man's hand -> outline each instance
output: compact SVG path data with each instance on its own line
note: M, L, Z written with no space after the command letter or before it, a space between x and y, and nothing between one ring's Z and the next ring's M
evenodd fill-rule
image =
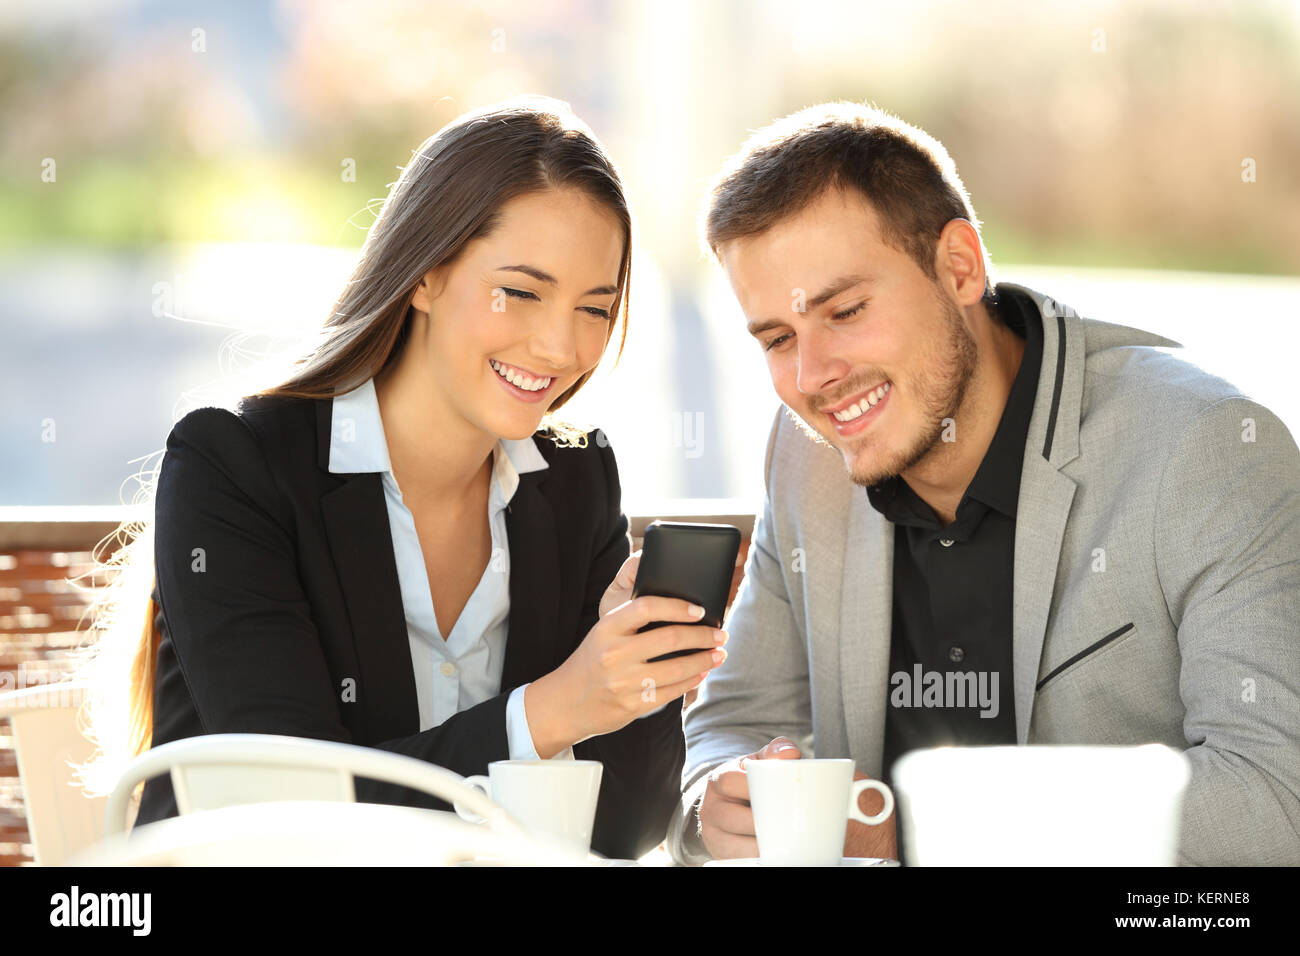
M852 819L848 820L843 856L849 858L877 858L898 859L896 827L897 809L879 825L867 825ZM873 790L866 790L859 798L859 809L868 816L875 816L884 806L884 796ZM854 780L872 779L864 774L855 771Z
M746 761L764 759L800 759L802 755L792 740L779 736L759 751L721 765L711 772L707 787L698 807L699 833L705 848L714 859L755 858L759 855L745 769Z

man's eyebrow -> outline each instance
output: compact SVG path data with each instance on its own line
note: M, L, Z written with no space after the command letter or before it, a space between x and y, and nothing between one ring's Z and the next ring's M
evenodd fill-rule
M517 264L498 267L497 271L510 271L519 272L538 280L554 286L559 284L555 277L541 269L524 264ZM617 294L618 290L616 285L608 284L588 290L584 295L600 295Z
M839 277L827 285L816 295L806 301L806 308L810 310L819 307L840 293L858 284L875 282L875 275L850 274ZM748 331L751 336L756 336L775 327L785 324L783 320L777 319L769 319L748 323Z
M768 319L755 322L748 323L748 333L752 336L757 336L771 329L785 324L782 320L774 319Z
M854 274L848 274L834 280L815 296L807 300L807 307L811 310L820 306L842 292L858 284L866 282L873 282L875 277L870 275Z

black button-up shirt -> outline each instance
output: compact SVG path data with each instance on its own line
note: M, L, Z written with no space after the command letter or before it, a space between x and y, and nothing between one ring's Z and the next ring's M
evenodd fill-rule
M994 437L976 473L958 505L953 523L944 528L931 508L898 476L867 490L871 505L895 525L889 700L886 715L882 778L891 782L893 761L909 750L944 745L1014 744L1016 740L1012 671L1012 595L1016 510L1027 430L1037 389L1042 353L1042 327L1037 308L1025 294L999 288L999 310L1006 324L1025 339L1025 350Z

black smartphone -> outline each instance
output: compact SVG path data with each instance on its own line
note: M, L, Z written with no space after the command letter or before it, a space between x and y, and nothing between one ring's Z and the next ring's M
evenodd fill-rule
M695 623L717 628L722 626L741 540L741 531L732 525L654 521L647 526L632 596L652 595L683 599L703 607L706 611L698 622L654 622L641 628L640 632L674 623ZM649 660L657 661L699 652L700 648L671 652Z

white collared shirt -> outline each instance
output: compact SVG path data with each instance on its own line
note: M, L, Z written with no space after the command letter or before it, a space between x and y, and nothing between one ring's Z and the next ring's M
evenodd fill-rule
M415 678L421 732L441 724L451 716L500 694L510 608L509 584L510 556L504 512L519 485L519 475L549 467L532 438L500 441L494 446L488 512L491 535L492 558L445 641L436 619L424 558L414 521L393 474L373 379L333 399L329 462L330 473L382 473L382 477ZM524 705L525 684L511 692L507 705L507 736L510 759L539 759L529 731ZM571 746L554 757L560 759L574 759Z

